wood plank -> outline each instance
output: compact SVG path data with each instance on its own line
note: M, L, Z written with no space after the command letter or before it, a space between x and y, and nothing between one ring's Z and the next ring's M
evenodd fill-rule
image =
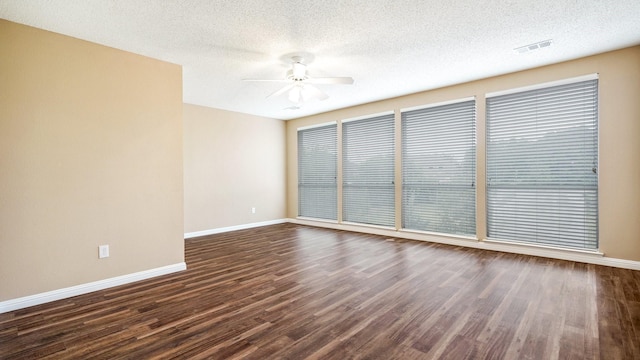
M281 224L185 240L186 271L180 272L16 311L0 314L0 359L134 358L159 359L179 358L250 359L435 359L640 359L640 272L635 271L526 256L289 224Z

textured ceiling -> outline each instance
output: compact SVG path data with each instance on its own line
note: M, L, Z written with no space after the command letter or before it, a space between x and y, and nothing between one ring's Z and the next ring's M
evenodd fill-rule
M280 119L290 119L420 91L535 67L640 44L640 0L464 0L460 1L404 0L288 0L241 0L229 1L195 0L0 0L0 18L183 65L184 102ZM297 110L283 110L292 105L285 97L265 98L284 84L244 82L244 78L283 78L289 66L286 55L299 52L309 53L308 73L312 76L351 76L356 80L354 85L317 85L331 97L324 101L310 101ZM514 53L513 48L553 38L552 47L523 54Z

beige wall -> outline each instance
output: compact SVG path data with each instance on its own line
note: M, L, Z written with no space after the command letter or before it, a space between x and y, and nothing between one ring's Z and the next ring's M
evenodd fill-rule
M0 301L20 297L183 262L182 103L181 67L68 37L0 20L0 172ZM98 260L98 246L102 244L110 244L111 257Z
M195 232L285 218L286 214L285 187L285 121L276 120L193 105L184 104L184 137L185 233ZM255 214L250 211L253 206L257 209Z
M477 106L477 235L480 240L486 237L485 185L485 93L509 89L570 78L588 74L599 73L600 114L599 173L599 232L600 250L608 257L640 261L640 140L640 46L530 70L415 94L299 119L287 122L287 181L288 217L295 218L297 214L297 163L296 130L300 127L386 111L427 104L476 96ZM396 198L401 196L401 182L397 181ZM397 151L397 163L400 164L400 151ZM401 175L397 166L397 179Z

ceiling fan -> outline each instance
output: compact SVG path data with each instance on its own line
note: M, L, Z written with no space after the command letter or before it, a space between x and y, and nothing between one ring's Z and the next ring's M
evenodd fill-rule
M300 56L291 56L292 64L291 69L287 71L286 75L284 79L242 79L246 81L277 82L289 83L289 84L267 96L267 98L276 97L284 94L288 92L288 99L295 104L300 104L314 99L323 100L327 99L329 96L314 85L318 84L339 85L350 85L354 83L353 77L312 77L307 74L304 58Z

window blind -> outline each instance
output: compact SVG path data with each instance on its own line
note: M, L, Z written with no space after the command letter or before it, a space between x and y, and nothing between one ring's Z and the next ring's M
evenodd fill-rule
M343 221L386 226L395 226L394 145L394 113L365 119L343 122Z
M465 235L476 234L475 177L476 172L475 107L475 99L456 103L402 112L402 214L403 228L435 232Z
M298 215L306 217L337 220L337 124L328 125L298 131Z
M598 179L597 174L598 150L598 81L596 79L540 89L487 98L487 192L488 236L492 238L580 249L598 249L597 227Z

